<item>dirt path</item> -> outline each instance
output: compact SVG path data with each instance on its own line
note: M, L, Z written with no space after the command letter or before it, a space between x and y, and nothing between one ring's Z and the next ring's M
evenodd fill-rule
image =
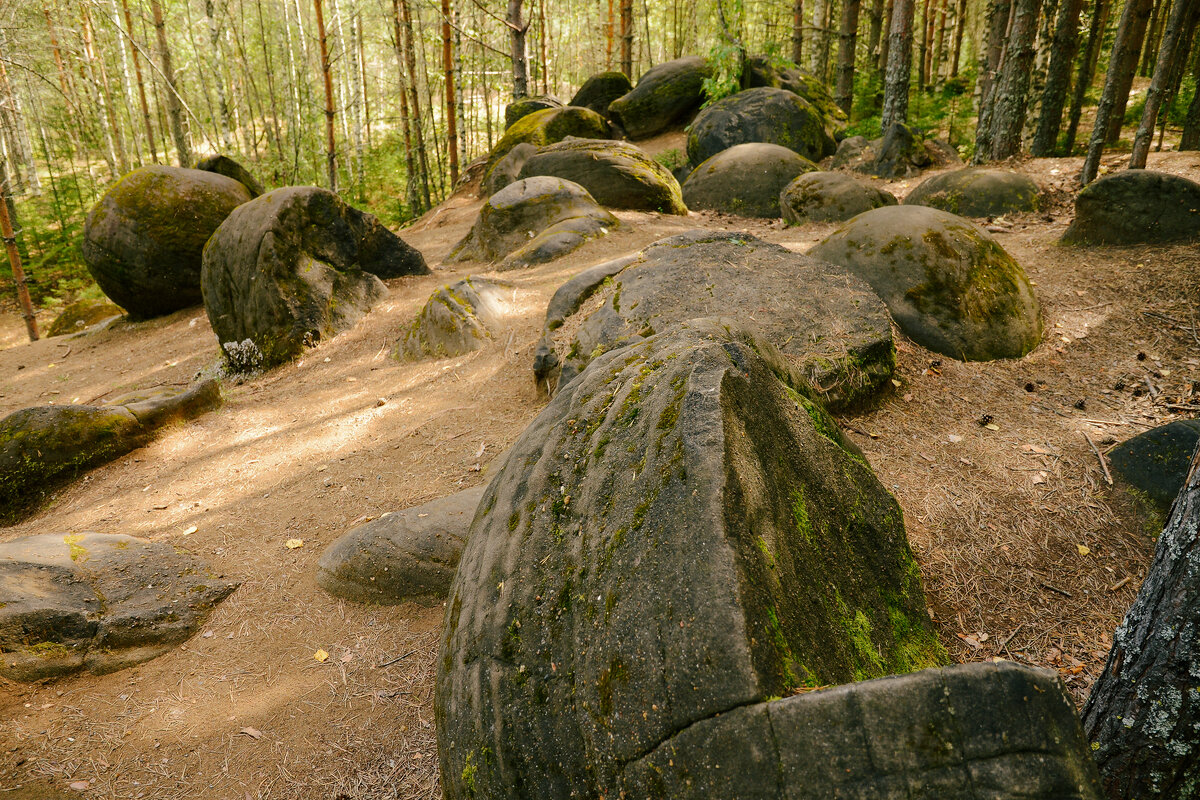
M514 312L489 348L460 358L401 365L387 357L392 344L436 286L472 271L439 262L471 223L478 203L456 198L403 233L437 269L433 277L392 280L389 300L354 328L286 366L228 389L226 406L77 481L35 518L0 531L0 541L39 532L92 530L165 540L204 557L243 585L212 617L204 633L170 654L125 672L32 686L0 682L0 791L21 784L63 793L73 780L89 783L82 796L102 798L438 798L430 693L442 608L413 605L372 609L332 599L317 588L312 575L322 548L358 521L481 483L487 464L513 441L541 407L528 369L546 301L557 286L578 270L694 226L738 228L804 251L832 229L826 225L799 229L707 214L683 219L626 212L623 229L554 264L499 276L516 284ZM1191 247L1079 250L1053 245L1069 217L1068 206L1004 222L997 237L1036 280L1048 333L1036 352L1017 362L965 364L939 358L901 338L897 389L878 410L843 422L902 504L943 641L959 661L999 656L1058 668L1080 698L1101 667L1112 631L1141 581L1152 546L1144 524L1121 494L1108 488L1084 434L1103 447L1170 418L1166 398L1190 399L1200 360L1190 303L1200 282L1200 258ZM84 338L17 344L0 351L0 412L41 403L89 402L129 388L189 381L217 364L216 343L201 308L151 322L120 327ZM1020 166L1045 183L1065 182L1078 160L1043 160ZM1193 153L1152 156L1151 166L1197 178L1200 161ZM1133 397L1132 388L1148 376L1161 395ZM3 336L21 328L17 318L4 321ZM305 540L297 551L283 546L292 537ZM319 647L331 655L323 664L312 657ZM978 424L988 414L999 431Z

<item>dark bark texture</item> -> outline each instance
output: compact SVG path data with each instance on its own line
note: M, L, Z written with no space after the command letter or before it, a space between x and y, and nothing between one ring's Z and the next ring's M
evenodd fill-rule
M1054 154L1071 75L1071 68L1079 43L1079 19L1084 0L1062 0L1052 42L1050 59L1038 127L1032 145L1032 154L1038 158Z

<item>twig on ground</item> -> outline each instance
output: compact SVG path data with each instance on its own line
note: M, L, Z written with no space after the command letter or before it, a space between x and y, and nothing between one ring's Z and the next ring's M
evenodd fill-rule
M1103 470L1106 481L1110 486L1113 485L1113 480L1105 457L1087 432L1084 432L1084 436L1089 446L1097 457Z

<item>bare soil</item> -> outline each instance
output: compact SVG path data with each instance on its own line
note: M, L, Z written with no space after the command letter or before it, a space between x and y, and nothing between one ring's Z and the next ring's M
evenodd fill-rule
M154 443L81 478L32 518L0 532L0 541L47 531L125 533L169 542L205 558L242 584L196 638L171 653L127 671L30 685L0 682L0 797L186 798L439 798L431 698L442 606L363 607L328 597L313 582L321 548L359 522L483 482L488 465L543 407L529 370L546 302L556 287L582 269L691 227L738 228L803 252L833 229L826 224L798 228L711 214L677 217L619 212L624 227L549 266L500 274L517 285L515 310L488 348L463 357L404 364L389 359L390 347L437 286L488 267L439 263L473 220L479 201L459 194L401 234L426 254L436 275L390 281L390 298L357 326L288 365L228 387L223 409L165 432ZM1070 218L1070 186L1079 158L1014 163L1050 190L1052 202L1043 212L991 222L997 239L1026 267L1042 302L1047 335L1034 353L1019 361L968 364L937 356L898 336L898 386L875 411L841 421L902 505L942 640L957 662L999 657L1058 669L1080 702L1104 663L1113 631L1144 577L1159 523L1106 480L1097 451L1190 411L1200 370L1200 334L1196 320L1200 258L1193 246L1084 249L1055 245ZM217 346L202 308L77 338L24 343L21 319L4 317L0 339L0 414L40 403L91 403L133 388L186 383L217 366ZM1200 179L1200 154L1152 154L1150 167ZM887 184L900 196L915 182Z

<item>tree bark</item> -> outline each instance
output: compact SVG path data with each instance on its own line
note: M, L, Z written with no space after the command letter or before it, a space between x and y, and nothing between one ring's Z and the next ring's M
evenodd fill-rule
M869 61L872 66L872 73L877 73L879 68L878 51L880 46L884 20L885 6L884 0L873 0L868 13L869 20L868 27L867 52Z
M851 112L853 101L853 86L855 66L856 43L861 0L843 0L837 67L836 97L835 102L848 116Z
M1083 104L1092 81L1099 58L1100 46L1108 20L1108 15L1112 5L1112 0L1093 0L1093 5L1088 38L1080 65L1079 73L1076 75L1067 131L1062 152L1069 156L1073 151L1081 117Z
M802 64L803 48L803 0L793 0L792 11L792 25L791 42L792 46L791 59L797 65Z
M139 98L139 102L151 160L154 163L158 163L158 158L153 127L147 99L138 48L133 37L133 23L128 0L121 0L127 35L131 42L131 52Z
M1192 7L1183 0L1176 0L1165 23L1152 80L1148 89L1143 115L1134 140L1129 169L1140 169L1145 167L1159 111L1165 94L1169 89L1172 69Z
M1193 71L1193 82L1197 85L1197 89L1189 105L1180 142L1178 147L1179 151L1190 150L1200 150L1200 60L1199 58Z
M393 0L393 16L394 42L400 88L400 106L406 165L406 195L409 212L413 217L421 212L420 194L418 188L419 179L413 144L412 127L408 105L408 96L407 85L410 78L407 74L402 28L402 15L399 4L400 0ZM485 93L485 110L488 101Z
M1032 143L1031 152L1036 157L1053 156L1057 143L1057 136L1061 127L1062 115L1070 80L1071 68L1079 45L1079 19L1084 0L1062 0L1051 46L1051 54L1046 83L1043 94L1038 128Z
M1147 31L1140 56L1138 73L1143 77L1150 77L1152 67L1157 51L1157 41L1160 30L1160 24L1166 17L1168 13L1166 6L1170 6L1172 0L1156 0L1147 27Z
M994 94L993 131L991 138L991 159L1000 160L1019 154L1021 148L1021 137L1028 101L1030 77L1035 55L1034 46L1042 0L1017 0L1011 32L1006 48L1005 61L1002 65Z
M328 52L326 31L321 0L314 0L318 38L320 62L325 94L325 105L324 112L325 120L327 180L330 191L337 193L337 165L335 131L335 113L331 69Z
M891 37L890 32L894 15L894 0L888 0L886 6L883 29L880 45L880 51L876 63L876 72L880 76L882 85L889 58ZM881 89L878 95L877 106L881 106L883 93Z
M191 154L187 139L183 110L176 83L176 79L166 35L162 10L159 0L150 0L161 63L161 70L166 86L167 111L178 160L180 166L187 167L191 166Z
M417 175L423 211L431 207L431 201L429 185L429 170L424 135L421 107L417 85L419 75L415 52L414 37L409 0L398 0L399 9L403 26L403 49L408 78L408 113L411 118L412 128L416 149L418 171ZM524 34L522 30L522 52L524 52ZM512 0L517 3L519 12L520 0Z
M821 81L825 82L828 71L830 44L829 19L831 0L814 0L812 15L812 51L810 55L809 71Z
M528 25L522 18L522 8L523 0L508 0L506 23L509 29L510 35L511 62L513 81L513 98L518 99L528 96L528 62L526 36Z
M984 115L990 113L989 107L992 89L1000 62L1008 32L1012 6L1012 0L989 0L986 20L987 33L986 48L981 49L982 56L977 81L977 93L979 100L979 110L981 122Z
M1200 452L1193 455L1190 471L1156 545L1155 556L1142 587L1117 631L1103 672L1095 684L1082 712L1083 727L1093 744L1093 755L1101 773L1105 794L1110 798L1181 798L1190 797L1200 778L1200 759L1195 758L1200 747L1200 693L1195 689L1200 661L1200 641L1197 637L1197 620L1200 616L1200 540L1195 533L1200 522Z
M633 81L633 38L634 34L633 17L633 0L620 0L620 51L621 71ZM510 0L511 3L517 0Z
M1120 60L1119 82L1115 90L1113 111L1109 118L1109 125L1105 141L1109 145L1119 141L1130 93L1140 57L1140 50L1146 34L1149 17L1155 0L1144 0L1133 19L1130 35L1131 43ZM1130 5L1139 5L1138 0L1127 0ZM1111 58L1117 60L1115 46Z
M967 21L967 0L959 0L956 11L952 61L950 73L950 78L956 78L959 74L962 45Z
M36 319L26 284L25 276L8 208L10 197L7 177L4 173L3 162L0 162L0 234L5 244L20 305L30 341L37 341L39 336Z
M450 181L452 187L457 184L459 172L457 121L455 95L455 79L453 49L453 42L451 36L451 13L450 0L441 0L442 18L443 67L444 71L448 150Z
M893 17L889 32L889 54L885 79L884 101L881 119L881 127L885 133L893 123L903 123L907 121L908 99L913 45L912 36L914 5L915 0L894 0Z
M917 92L924 92L928 79L929 60L930 52L931 25L930 10L932 0L923 0L923 8L921 20L919 47L917 56L918 62L917 67L918 77Z
M938 0L937 25L937 31L934 41L931 58L930 80L935 86L941 83L942 66L945 60L944 55L945 38L949 0Z

